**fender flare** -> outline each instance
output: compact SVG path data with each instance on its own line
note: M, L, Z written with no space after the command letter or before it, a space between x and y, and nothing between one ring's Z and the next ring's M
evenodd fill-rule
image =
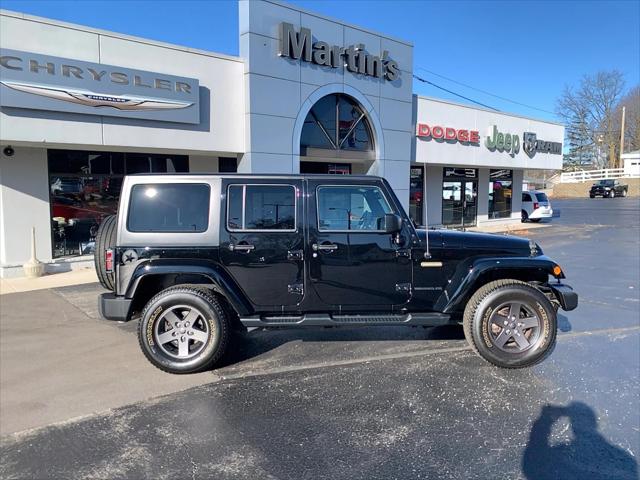
M131 278L125 294L125 298L129 299L133 298L143 278L147 278L151 276L180 275L179 274L200 276L207 279L211 284L216 292L223 295L240 316L253 314L253 308L248 300L240 288L224 269L210 265L204 265L201 263L192 263L183 261L177 262L174 260L153 260L153 262L142 262L136 266Z
M552 272L557 264L548 257L542 255L535 257L521 257L481 258L459 266L450 283L436 303L436 310L445 313L451 313L457 310L477 290L476 283L482 275L491 272L513 271L517 272L515 278L521 277L523 272L531 272L539 275L542 274L551 275L556 278L565 278L563 271L557 276ZM511 278L507 275L503 278Z

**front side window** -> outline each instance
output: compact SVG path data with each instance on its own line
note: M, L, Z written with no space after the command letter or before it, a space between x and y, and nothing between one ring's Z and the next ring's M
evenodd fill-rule
M296 191L294 186L288 185L231 185L228 189L227 226L230 231L251 230L295 231L296 227L295 217L296 207Z
M506 218L511 217L513 183L513 171L503 169L495 170L491 169L490 172L489 187L488 185L489 195L488 216L490 219L501 218Z
M205 232L208 226L210 189L207 184L139 184L132 187L130 198L127 225L127 229L131 232Z
M379 187L371 186L324 186L317 189L318 216L318 228L324 231L328 230L337 231L381 231L380 225L384 215L393 212Z

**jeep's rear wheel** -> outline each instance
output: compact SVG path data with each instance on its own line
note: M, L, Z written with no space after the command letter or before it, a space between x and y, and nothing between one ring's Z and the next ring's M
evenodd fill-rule
M536 288L524 282L516 280L498 280L483 286L470 299L465 310L463 321L465 335L469 343L482 358L494 365L505 368L519 368L531 366L541 361L553 350L556 341L557 325L556 311L546 296Z
M159 293L149 301L142 312L138 332L139 343L147 359L156 367L169 373L192 373L212 367L223 355L227 346L230 328L228 318L219 302L208 290L190 287L171 287Z
M100 225L96 234L95 241L94 264L97 276L101 285L108 290L114 290L114 277L112 272L107 272L106 267L105 251L110 248L114 247L116 242L116 215L111 215L104 218Z
M528 219L528 215L527 211L523 209L521 212L521 222L525 223Z

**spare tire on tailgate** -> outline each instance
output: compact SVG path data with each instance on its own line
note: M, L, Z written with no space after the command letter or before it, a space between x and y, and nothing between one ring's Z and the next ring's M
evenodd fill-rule
M104 218L100 225L96 235L94 261L96 273L100 283L105 288L113 291L115 286L113 272L107 272L106 267L105 251L110 248L114 248L116 241L116 215L111 215Z

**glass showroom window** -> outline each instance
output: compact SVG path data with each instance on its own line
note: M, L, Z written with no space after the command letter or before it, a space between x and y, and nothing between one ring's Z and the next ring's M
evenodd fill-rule
M188 156L108 152L100 152L65 150L48 150L49 184L53 245L53 258L93 253L95 246L94 242L98 227L104 217L116 213L123 179L126 173L188 172Z
M333 94L321 98L311 109L305 120L301 135L301 148L303 156L307 154L306 149L311 148L326 149L340 151L354 151L367 152L373 150L373 138L371 129L363 108L353 98L339 94Z
M511 216L512 206L513 180L513 170L497 169L490 170L489 190L488 213L488 219L503 218L508 218Z
M416 225L424 225L423 195L424 189L424 168L421 166L412 166L410 169L410 188L409 215Z

